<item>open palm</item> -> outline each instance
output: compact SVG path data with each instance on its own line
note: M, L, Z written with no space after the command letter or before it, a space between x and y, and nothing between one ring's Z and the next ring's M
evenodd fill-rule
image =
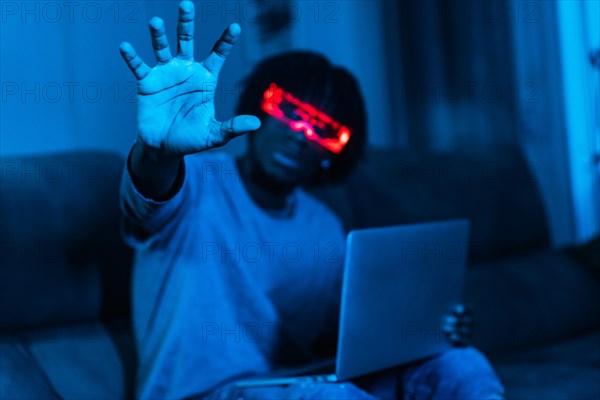
M150 69L137 54L133 47L127 41L121 44L119 51L138 80L138 93L137 129L139 140L150 149L165 155L186 155L223 145L236 136L259 128L260 120L253 116L238 116L222 123L215 119L214 100L219 72L226 58L239 36L241 30L238 24L231 24L214 46L209 56L200 63L193 60L194 4L190 1L182 1L179 6L179 18L177 30L178 42L177 56L173 58L170 51L163 21L155 16L150 22L152 42L158 65Z

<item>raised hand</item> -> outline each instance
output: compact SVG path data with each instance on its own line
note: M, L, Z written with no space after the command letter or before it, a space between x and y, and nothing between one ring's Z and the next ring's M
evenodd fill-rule
M179 5L179 17L177 31L178 41L177 56L173 58L168 44L163 20L155 16L149 23L157 65L152 68L148 67L129 43L123 42L120 47L121 55L137 79L138 89L137 132L139 141L149 150L161 156L181 156L224 145L233 138L249 131L257 130L260 126L260 121L257 117L248 115L238 116L222 123L215 119L214 100L219 72L227 56L239 37L242 28L236 23L230 25L215 44L209 56L200 63L194 61L193 53L194 21L194 4L190 1L182 1Z

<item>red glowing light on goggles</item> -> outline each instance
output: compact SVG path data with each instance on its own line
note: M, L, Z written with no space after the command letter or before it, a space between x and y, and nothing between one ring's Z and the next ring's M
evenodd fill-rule
M349 128L340 124L329 116L309 104L303 102L296 98L290 93L277 86L275 83L271 83L269 87L264 93L264 97L261 106L262 110L273 117L288 124L292 130L299 132L303 131L306 138L315 142L333 153L339 154L348 142L351 136L351 132ZM315 127L321 130L328 130L333 132L332 137L325 137L319 134ZM282 109L282 106L293 108L293 117L288 116Z

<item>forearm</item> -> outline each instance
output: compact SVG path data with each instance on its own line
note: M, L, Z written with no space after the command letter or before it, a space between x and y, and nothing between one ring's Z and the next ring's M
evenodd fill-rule
M179 189L178 175L183 169L183 156L177 156L169 157L161 156L147 149L137 140L131 150L128 161L132 179L138 191L145 197L158 201L169 200Z

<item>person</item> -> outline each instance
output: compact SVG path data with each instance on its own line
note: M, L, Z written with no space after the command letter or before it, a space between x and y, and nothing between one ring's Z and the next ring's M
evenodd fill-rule
M162 19L155 17L149 23L157 66L149 68L129 43L122 43L119 50L138 82L137 136L128 157L121 184L122 233L126 242L136 250L132 295L134 326L139 362L136 396L143 399L218 398L335 398L372 399L377 397L502 399L502 386L485 357L472 347L461 347L364 381L257 388L237 392L232 382L317 360L335 328L339 305L345 234L343 226L333 212L305 191L305 187L344 180L364 152L367 131L365 109L357 81L345 68L332 66L325 57L308 51L287 52L262 61L247 78L238 106L239 115L222 123L215 119L214 99L219 70L242 32L239 24L230 24L203 62L194 61L194 4L186 0L179 4L177 56L171 54ZM206 152L248 132L248 150L237 159L224 153Z

